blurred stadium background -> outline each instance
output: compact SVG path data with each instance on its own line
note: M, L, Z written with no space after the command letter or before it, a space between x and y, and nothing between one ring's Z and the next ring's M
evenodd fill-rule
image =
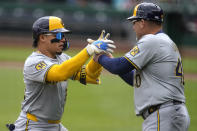
M31 31L32 23L38 18L42 16L51 15L59 16L64 20L66 27L73 31L72 35L78 36L80 38L85 35L88 36L97 35L102 29L106 29L107 31L111 33L113 39L125 40L129 43L135 43L135 35L131 28L131 24L125 19L129 16L133 14L131 8L142 0L76 0L1 0L0 5L0 33L3 35L12 33L12 36L16 34L27 35L31 37ZM187 46L194 45L197 40L197 10L196 6L197 4L197 0L146 0L157 3L164 9L165 13L165 20L164 29L172 38L178 45L185 45Z
M86 40L88 37L96 39L103 28L111 34L111 39L115 41L117 48L115 56L119 56L130 50L136 42L135 38L135 34L132 30L132 25L125 19L132 14L132 8L143 0L0 0L0 81L0 102L1 106L0 111L0 131L6 131L5 124L16 120L20 111L20 104L23 99L24 86L23 81L22 68L26 57L33 51L32 46L32 35L31 28L33 23L37 18L48 15L58 16L62 18L66 27L73 32L67 36L72 48L66 53L73 56L87 44ZM134 113L133 94L133 90L118 77L105 72L101 77L102 81L102 85L96 86L91 84L87 87L71 81L69 85L67 104L64 115L62 119L64 125L71 131L131 131L140 131L141 127L142 119L136 117ZM197 127L197 120L196 105L197 99L196 95L197 73L197 0L144 0L144 1L157 3L162 7L165 13L164 20L164 31L175 41L179 48L183 57L183 63L185 74L186 84L185 93L186 91L187 104L191 118L191 124L190 131L196 131Z

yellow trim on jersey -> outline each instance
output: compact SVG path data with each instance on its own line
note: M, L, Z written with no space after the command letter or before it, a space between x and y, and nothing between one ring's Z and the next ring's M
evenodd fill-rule
M51 124L58 124L62 121L58 120L48 120L48 123Z
M27 119L26 124L26 126L25 131L29 131L28 130L29 119Z
M138 70L141 69L128 58L125 56L122 57L126 58L135 68L136 69Z
M160 131L160 117L159 110L157 110L157 122L158 120L157 127L157 131Z
M38 120L36 116L29 113L27 113L27 116L28 120L31 120L35 122L38 122ZM50 124L59 124L60 122L60 120L48 120L47 122ZM27 121L26 125L26 129L27 129L28 121Z
M90 57L89 54L88 54L86 49L83 49L82 51L70 59L66 61L59 65L56 64L51 67L48 72L46 77L46 81L49 82L55 82L62 81L66 80L75 74L75 72L77 72L81 67L81 66L85 64L85 63L89 58Z
M57 29L64 28L64 26L62 20L60 18L51 16L49 19L49 31L51 31Z
M27 117L28 119L33 121L35 122L39 121L38 120L35 115L33 115L29 113L27 113Z
M139 3L135 8L133 14L133 16L136 16L138 7L139 7Z

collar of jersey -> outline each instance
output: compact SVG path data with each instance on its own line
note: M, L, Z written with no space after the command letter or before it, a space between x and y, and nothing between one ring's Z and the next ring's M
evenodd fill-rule
M164 33L163 30L161 30L156 33L155 34L155 35L160 33Z
M39 51L37 50L38 51L34 51L37 53L45 56L54 61L57 61L57 57L58 57L56 54L56 58L51 58L43 54Z

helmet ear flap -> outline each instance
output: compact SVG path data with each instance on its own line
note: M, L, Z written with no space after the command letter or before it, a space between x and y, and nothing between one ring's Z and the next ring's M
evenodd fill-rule
M67 51L65 50L69 49L70 45L68 41L65 41L64 45L63 46L63 51Z

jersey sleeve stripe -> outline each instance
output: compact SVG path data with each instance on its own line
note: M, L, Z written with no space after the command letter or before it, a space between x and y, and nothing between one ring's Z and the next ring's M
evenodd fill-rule
M160 117L159 110L157 110L157 122L158 120L157 125L157 131L160 131Z
M133 63L130 59L125 56L122 57L126 58L127 62L128 60L138 71L140 69L137 65Z

